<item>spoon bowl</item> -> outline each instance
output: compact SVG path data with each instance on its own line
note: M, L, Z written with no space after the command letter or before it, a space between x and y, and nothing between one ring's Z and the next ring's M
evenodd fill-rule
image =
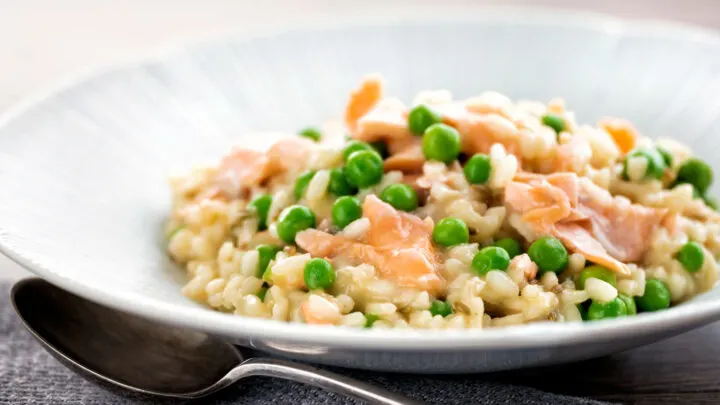
M11 295L15 311L35 338L57 359L89 380L147 395L187 399L207 396L244 378L252 376L270 376L302 382L379 404L397 405L418 403L393 393L347 377L294 362L252 356L239 348L205 333L169 326L105 307L60 289L40 278L21 280L13 288Z

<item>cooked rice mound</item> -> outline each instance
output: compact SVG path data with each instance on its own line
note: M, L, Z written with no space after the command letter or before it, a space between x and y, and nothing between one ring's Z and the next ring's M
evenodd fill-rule
M344 119L346 140L329 130L308 129L279 140L265 152L237 147L217 163L171 179L173 205L166 231L168 253L187 270L189 279L182 292L188 297L222 312L284 321L372 328L478 328L544 321L594 321L665 309L713 288L719 274L715 258L720 254L720 218L708 190L713 171L685 146L673 140L645 138L625 119L604 118L595 126L578 124L562 99L514 102L500 93L487 92L465 100L454 100L448 91L422 91L409 106L384 94L382 78L369 75L350 95Z

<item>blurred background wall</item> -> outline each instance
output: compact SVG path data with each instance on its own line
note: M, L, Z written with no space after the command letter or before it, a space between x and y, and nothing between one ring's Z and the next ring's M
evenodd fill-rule
M375 14L380 6L410 13L416 9L443 1L444 7L451 8L466 4L502 6L524 5L558 7L609 13L620 17L666 19L720 29L720 0L420 0L139 0L0 0L0 112L25 94L42 87L87 65L96 65L129 58L134 55L150 53L154 49L170 42L212 35L217 33L259 29L263 27L285 24L294 20L320 18L346 13ZM17 277L25 273L0 255L0 277Z
M185 38L193 38L219 31L251 30L255 28L294 20L349 12L362 13L382 7L408 10L439 2L439 0L158 0L0 0L0 110L22 94L89 63L96 64L148 51L167 42ZM670 19L720 28L720 0L441 0L449 8L464 4L552 6L610 13L619 16Z

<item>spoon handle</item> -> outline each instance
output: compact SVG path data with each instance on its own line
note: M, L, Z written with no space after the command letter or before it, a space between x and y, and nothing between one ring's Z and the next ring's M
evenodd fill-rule
M263 376L280 378L308 384L337 393L347 395L366 401L372 404L385 405L421 405L423 404L403 396L349 377L313 367L303 364L275 359L258 357L248 359L236 368L240 377L253 376Z

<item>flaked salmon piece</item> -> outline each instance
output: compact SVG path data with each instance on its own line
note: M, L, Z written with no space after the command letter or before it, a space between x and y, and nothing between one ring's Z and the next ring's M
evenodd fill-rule
M560 223L556 225L553 231L553 235L559 239L572 251L580 253L589 261L607 268L619 274L626 275L630 275L627 265L612 257L590 231L578 223L568 222L570 223Z
M314 257L340 258L349 259L358 264L366 263L374 266L384 278L395 281L399 286L423 289L436 293L441 291L443 283L435 271L436 263L432 254L418 246L413 246L405 248L378 247L351 241L341 236L333 235L320 231L308 229L297 234L296 243Z
M322 231L314 229L309 229L299 232L296 236L296 244L314 257L320 257L335 258L342 255L346 257L355 259L361 262L371 263L377 261L377 254L371 246L353 241L340 235L335 235Z
M483 115L469 114L462 120L457 122L456 127L460 133L462 138L462 151L470 155L477 153L489 153L491 148L494 144L499 143L503 145L508 153L516 156L520 162L519 143L519 134L518 130L512 122L501 116L494 114Z
M550 184L563 190L570 200L573 205L577 204L579 191L578 178L575 173L566 172L560 173L542 174L527 172L518 172L513 179L514 181L518 182L529 183L537 181L546 181Z
M579 196L579 188L577 180L577 176L572 173L554 173L544 177L549 181L547 182L560 189L568 196L571 205L575 206L577 204Z
M465 109L461 109L454 104L441 110L444 122L456 128L461 135L461 151L469 155L480 153L489 154L492 146L499 143L504 147L508 154L514 155L517 159L520 167L522 167L522 155L520 151L519 138L520 140L519 130L515 124L506 117L494 113L486 114L476 114Z
M390 205L382 201L374 195L370 195L365 200L363 204L363 215L369 219L370 223L370 230L368 234L368 238L369 244L379 248L403 246L412 245L427 248L428 252L432 254L431 236L432 228L428 228L427 224L417 216L407 213L399 211Z
M408 213L398 211L390 205L380 200L375 195L369 195L363 203L363 215L370 220L370 229L367 235L368 243L378 251L384 259L384 263L379 263L378 269L384 276L395 280L399 285L424 289L439 293L443 286L443 282L436 270L437 264L433 247L431 241L432 227L416 216Z
M461 136L461 150L468 155L479 153L489 154L491 146L498 142L503 145L508 153L515 155L521 164L521 156L519 146L519 131L514 122L507 117L489 110L470 109L466 102L453 102L432 107L442 118L444 123L457 129Z
M295 241L298 247L302 248L314 257L330 257L336 255L337 250L346 248L355 243L340 236L336 236L320 230L311 228L297 233Z
M513 179L514 181L519 182L529 182L534 180L538 180L547 179L548 175L540 174L541 173L525 172L517 172Z
M423 138L416 136L407 137L388 139L386 143L388 151L390 155L399 154L416 145L421 146L422 141L420 140Z
M282 172L298 170L306 164L315 145L313 141L300 137L285 138L272 145L266 153L254 150L241 148L234 148L221 162L218 168L212 193L217 197L233 198L238 196L244 188L258 185L269 177Z
M306 165L311 156L313 150L317 147L316 143L304 137L288 137L280 140L271 146L267 152L268 162L266 177L274 175L281 172L298 170Z
M374 107L364 115L357 120L355 127L351 129L350 134L353 138L367 142L371 142L379 140L408 139L413 137L408 128L408 108L399 100L391 98L385 98L376 103Z
M526 222L535 224L538 231L544 234L550 234L555 223L568 218L577 217L573 208L577 201L577 196L575 184L576 177L568 173L562 173L548 176L536 175L521 175L527 182L512 181L505 189L505 199L510 209L522 213L522 219Z
M384 162L384 170L387 171L398 170L404 173L416 173L421 172L425 160L420 145L411 148L405 151L388 157Z
M662 221L667 213L667 210L647 207L637 204L633 204L624 197L613 197L604 189L594 184L588 179L581 179L580 183L581 189L578 206L578 210L588 217L592 225L592 233L609 254L622 261L636 261L641 259L647 248L649 241L649 236Z
M435 295L441 292L443 287L443 281L435 271L436 262L434 257L423 247L416 246L405 248L385 248L379 250L380 255L375 263L383 277L393 280L400 286L425 290Z
M425 158L422 149L421 142L419 137L413 137L394 140L388 144L390 155L384 162L384 168L386 171L397 170L407 173L421 173L425 162Z
M408 109L401 101L391 98L377 99L367 96L373 102L355 103L351 100L363 100L364 94L382 95L381 91L375 92L365 89L366 81L362 87L352 95L346 119L350 134L353 138L367 142L382 140L389 143L391 155L385 163L386 170L420 171L425 159L420 146L419 137L415 137L408 129ZM464 102L453 102L431 106L440 115L443 122L456 128L461 135L462 151L471 155L477 153L489 153L492 145L501 143L509 153L515 155L521 164L519 146L519 131L514 122L504 116L493 113L477 113L469 110ZM393 143L400 145L393 147ZM348 113L352 110L353 114Z
M444 283L436 270L437 264L431 240L432 226L413 215L395 210L392 206L381 201L373 194L364 199L363 214L370 222L370 228L367 235L367 244L354 242L342 237L315 230L305 230L296 235L296 244L314 256L334 258L341 256L352 259L358 264L368 263L374 266L382 277L396 282L399 286L422 289L436 294L442 291Z
M195 199L196 202L201 202L205 200L224 200L229 201L231 196L218 185L214 185L212 186L196 196Z
M422 174L417 173L415 174L411 174L403 176L403 183L410 185L417 191L420 189L427 189L430 185L423 181L424 177Z
M529 183L537 181L545 181L563 190L569 197L574 204L577 200L577 198L579 187L577 182L578 178L575 173L567 172L543 174L528 172L517 172L513 179L514 181L518 182Z
M529 224L540 234L552 235L562 240L569 249L580 253L593 262L603 265L621 274L627 274L628 268L621 261L638 261L648 248L650 234L661 222L666 214L665 210L650 208L635 204L622 197L612 197L609 192L597 186L587 179L578 179L574 173L559 173L546 176L525 173L517 176L506 188L505 201L508 209L521 214L523 220Z
M493 91L484 93L479 96L470 98L462 102L465 108L472 113L484 115L493 114L503 117L510 121L519 129L530 129L534 127L533 125L535 118L529 114L514 107L511 99L499 93ZM543 112L546 108L541 105Z
M538 231L544 234L551 234L552 227L559 221L569 216L572 208L569 203L569 198L562 191L546 182L531 185L517 182L511 182L506 186L505 193L505 197L506 205L511 209L522 214L521 218L526 222L531 223L536 227Z
M622 154L626 154L636 147L639 137L639 133L630 122L622 118L604 117L598 122L598 126L608 132Z
M556 148L555 163L555 170L558 172L568 172L566 171L576 172L580 171L592 158L592 149L588 140L582 136L574 135L568 143L560 145Z
M255 185L260 183L267 176L269 159L265 153L253 150L236 148L221 161L215 179L216 186L220 193L232 198L238 194L243 186Z
M383 79L378 75L368 75L363 81L358 88L351 93L345 112L345 123L352 134L355 131L358 120L369 112L383 97Z
M383 98L383 84L380 76L373 75L365 78L360 87L351 93L350 99L346 107L345 118L346 125L352 138L368 142L407 138L413 137L408 128L408 107L399 100L392 98Z

